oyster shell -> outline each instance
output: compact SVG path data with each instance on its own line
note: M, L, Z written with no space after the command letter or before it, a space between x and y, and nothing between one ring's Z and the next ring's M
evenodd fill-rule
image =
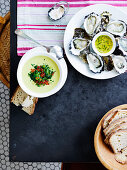
M94 13L93 11L92 13L91 13L85 17L84 24L85 32L86 30L87 34L91 36L94 35L96 29L100 23L101 21L101 19L99 15Z
M49 18L54 21L61 19L65 14L66 13L66 9L65 9L64 5L61 5L57 8L53 6L53 7L49 9L48 14Z
M123 21L117 20L111 22L107 25L106 29L107 31L117 36L124 36L126 33L127 26L126 25Z
M111 15L109 12L105 11L102 13L101 13L100 17L101 15L101 24L103 25L107 25L109 22L111 18L112 13Z
M113 70L114 66L113 61L111 56L105 56L103 57L105 64L105 69L109 71Z
M75 28L74 33L73 39L74 38L83 38L90 39L90 36L86 33L85 29L81 28Z
M125 57L118 55L120 56L117 55L113 55L112 58L114 66L117 72L121 74L122 73L124 73L127 69L127 63Z
M122 37L118 39L118 41L119 49L124 53L122 54L127 55L127 38L124 38Z
M70 49L71 53L75 55L79 55L81 51L87 48L90 42L89 40L81 38L76 38L72 39L72 40L70 44Z
M85 50L81 51L79 57L84 61L82 62L88 63L87 60L86 56L87 54L86 48Z
M99 73L103 70L104 66L104 63L101 57L101 56L98 55L94 53L88 53L86 57L87 59L88 64L91 71L95 73Z
M122 51L120 49L118 45L113 53L115 55L122 55L123 56L124 55Z

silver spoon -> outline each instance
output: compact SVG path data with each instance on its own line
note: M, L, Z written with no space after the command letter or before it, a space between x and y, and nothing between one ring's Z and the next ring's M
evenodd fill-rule
M20 29L16 29L15 32L15 34L20 36L26 39L28 39L32 41L40 46L44 47L45 49L46 47L47 52L51 52L55 53L57 58L59 59L63 58L63 50L60 46L56 45L52 46L46 46L41 44L32 38L27 35L22 31Z

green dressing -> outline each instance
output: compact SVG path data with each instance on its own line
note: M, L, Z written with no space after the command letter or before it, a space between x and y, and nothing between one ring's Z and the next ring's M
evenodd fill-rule
M113 42L111 38L109 36L105 35L100 35L96 40L95 42L95 46L97 50L101 53L107 53L111 50L113 46Z

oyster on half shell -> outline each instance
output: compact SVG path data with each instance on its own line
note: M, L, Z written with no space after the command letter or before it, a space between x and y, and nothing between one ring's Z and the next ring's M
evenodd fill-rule
M66 10L64 6L65 5L61 5L57 8L53 6L54 7L50 8L49 12L48 10L48 15L51 20L56 21L62 18L65 14Z
M124 53L122 54L127 55L127 38L121 37L119 39L118 37L118 41L119 49Z
M109 22L111 18L112 13L111 15L109 12L105 11L102 13L101 13L100 17L101 15L101 24L103 25L107 25Z
M109 71L113 70L114 66L113 61L111 56L105 56L103 57L104 61L105 69Z
M126 25L123 21L117 20L111 22L107 25L106 29L107 31L117 36L124 36L126 33L127 26Z
M98 55L94 53L88 53L86 56L89 67L91 71L95 73L99 73L103 70L104 66L104 63L101 57L101 56Z
M93 11L92 13L91 13L85 17L84 24L84 28L88 35L92 36L93 35L94 35L96 29L100 23L101 21L101 19L99 15L94 13Z
M102 31L105 31L106 27L109 22L111 18L111 14L109 12L105 11L104 12L100 14L101 21L100 22L96 28L94 33L96 34Z
M90 40L81 38L76 38L72 39L72 40L70 44L70 50L73 55L78 55L76 56L80 55L80 52L85 49L89 46Z
M91 37L86 33L85 29L81 28L75 28L73 38L80 38L91 39Z
M122 73L124 73L127 69L127 63L125 57L118 55L120 56L117 55L113 55L112 58L114 66L117 72L121 74Z
M87 56L87 51L84 49L85 50L81 51L79 56L82 60L84 62L88 64L86 56ZM88 50L89 50L89 49L88 48Z

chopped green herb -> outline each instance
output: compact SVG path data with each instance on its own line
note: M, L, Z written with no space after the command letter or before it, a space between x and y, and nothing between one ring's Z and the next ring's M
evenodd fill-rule
M32 68L31 70L28 74L31 80L35 82L34 83L39 87L42 85L45 86L45 85L49 85L49 80L53 82L51 79L55 72L55 70L54 72L52 68L52 71L49 66L44 64L39 66L34 64L30 64L33 66L33 70Z

